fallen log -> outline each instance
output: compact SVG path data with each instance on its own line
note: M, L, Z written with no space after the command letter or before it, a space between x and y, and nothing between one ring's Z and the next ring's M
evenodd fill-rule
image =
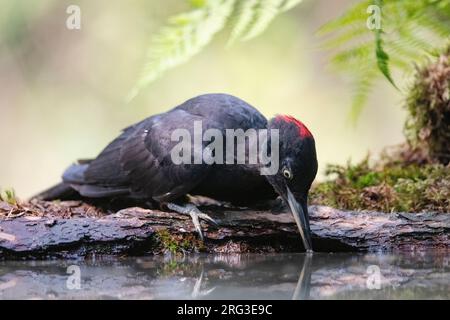
M303 252L301 240L291 214L285 210L279 213L268 210L235 209L213 206L201 208L220 223L218 227L202 223L205 237L204 243L199 240L189 217L170 212L132 207L113 212L103 210L80 201L50 202L35 201L29 204L15 206L0 202L0 258L16 258L83 257L95 254L124 255L140 255L155 254L167 251L177 252L196 251L215 253L278 252ZM315 251L335 252L342 251L398 251L449 250L450 215L429 213L389 213L345 211L323 206L310 206L310 215L313 244Z

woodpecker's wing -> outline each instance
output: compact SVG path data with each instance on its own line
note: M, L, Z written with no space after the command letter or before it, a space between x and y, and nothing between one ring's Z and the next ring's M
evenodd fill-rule
M201 120L199 116L191 115L182 110L174 111L154 116L124 130L124 132L104 149L98 157L87 164L76 165L66 171L63 177L63 181L71 184L82 196L90 197L128 196L134 198L141 198L145 199L152 198L158 201L169 201L187 193L202 179L208 170L208 166L204 164L193 165L187 164L175 165L171 158L171 150L179 141L171 141L171 134L173 130L186 128L188 124L193 123L195 119ZM191 132L191 127L186 129Z
M190 144L191 162L186 164L175 164L172 158L171 152L180 141L172 141L172 133L176 130L185 130L193 138L193 125L195 121L203 120L201 116L193 115L181 110L173 110L173 111L152 117L150 123L145 123L138 127L130 140L129 138L121 151L121 163L131 182L133 195L146 197L150 196L157 201L167 201L175 199L187 193L195 187L205 176L211 167L203 163L194 165L194 146ZM202 150L204 146L203 142L199 141Z
M230 129L243 129L244 131L251 128L256 129L263 129L267 128L267 120L257 109L239 98L226 94L207 94L198 96L187 101L174 109L174 110L181 109L193 115L201 116L206 121L206 127L216 128L221 130Z
M194 125L195 121L201 121L202 129L215 128L223 131L227 128L239 128L243 129L265 127L267 121L258 111L238 98L226 95L212 94L197 97L187 101L181 105L165 113L153 116L139 123L125 129L123 133L106 147L97 158L88 163L75 165L68 169L63 176L63 181L69 184L82 195L88 197L128 196L135 198L152 198L158 201L171 201L189 192L205 178L212 166L204 164L185 164L176 165L171 159L171 151L180 142L171 140L172 132L176 129L183 129L190 133L190 137L194 137ZM195 150L192 144L191 153L192 163ZM209 142L200 141L203 149Z

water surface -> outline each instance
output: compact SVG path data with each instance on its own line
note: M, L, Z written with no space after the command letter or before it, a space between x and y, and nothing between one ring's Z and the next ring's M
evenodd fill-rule
M224 255L199 255L180 257L163 256L130 258L98 257L85 260L23 261L0 261L0 299L450 299L450 255L445 253L409 253L403 254L316 254L311 256L306 254Z

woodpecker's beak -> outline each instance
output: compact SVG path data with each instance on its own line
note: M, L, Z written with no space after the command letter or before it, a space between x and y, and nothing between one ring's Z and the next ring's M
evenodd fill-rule
M294 196L290 190L288 186L286 186L286 195L287 193L286 199L292 214L293 214L295 221L297 225L303 241L304 246L307 252L312 252L312 245L310 228L309 223L308 211L307 207L306 200L301 200L300 203L296 200Z

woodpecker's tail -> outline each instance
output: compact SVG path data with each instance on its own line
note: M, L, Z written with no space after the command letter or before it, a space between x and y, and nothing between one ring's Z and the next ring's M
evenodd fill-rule
M73 187L73 184L82 184L84 181L84 171L88 168L88 163L92 160L79 160L78 163L73 164L68 168L66 170L63 175L63 182L60 183L32 197L32 199L37 199L46 201L59 200L76 200L80 198L79 192Z
M32 197L32 199L37 199L46 201L59 200L73 200L77 198L79 198L79 194L69 185L62 182Z

